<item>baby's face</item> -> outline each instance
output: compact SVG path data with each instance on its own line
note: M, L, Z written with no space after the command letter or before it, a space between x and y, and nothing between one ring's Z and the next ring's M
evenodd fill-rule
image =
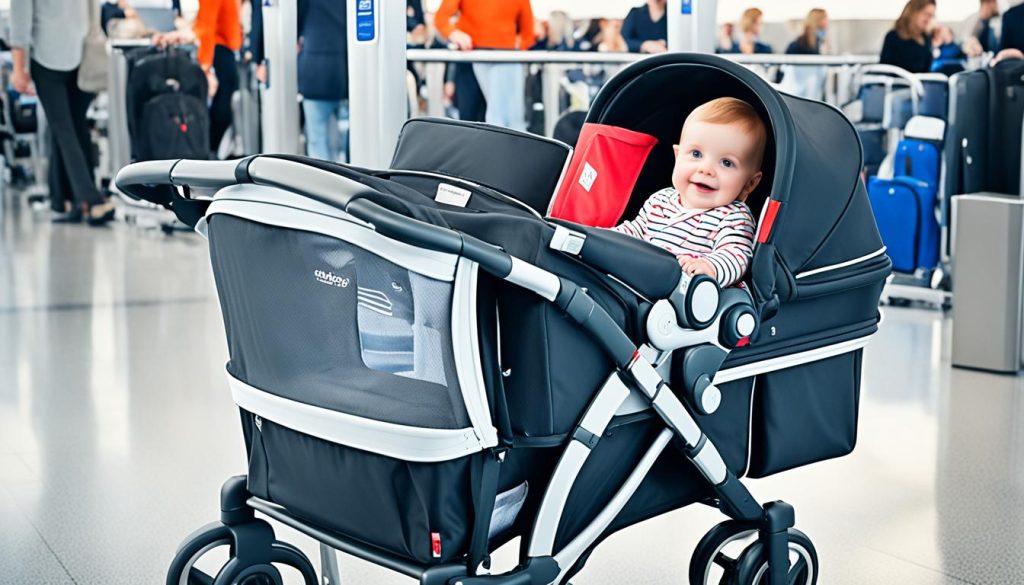
M698 121L689 121L684 127L679 145L674 146L676 158L672 176L672 184L679 193L685 206L697 209L707 209L727 205L738 199L742 201L759 184L761 173L755 161L755 138L740 124L714 124Z

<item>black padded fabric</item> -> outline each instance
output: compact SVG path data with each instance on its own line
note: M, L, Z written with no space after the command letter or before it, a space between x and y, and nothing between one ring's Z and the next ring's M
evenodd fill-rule
M415 118L406 122L399 137L391 168L439 173L477 182L513 196L527 204L539 213L545 214L572 150L566 144L531 134L480 123L436 118Z
M762 477L811 463L848 454L856 445L862 351L855 351L815 362L762 375L754 392L751 431L750 477Z
M549 220L572 230L586 234L586 240L579 256L586 263L619 279L649 299L656 300L667 298L673 291L681 276L681 268L677 259L664 249L637 238L606 229L584 226L560 219Z

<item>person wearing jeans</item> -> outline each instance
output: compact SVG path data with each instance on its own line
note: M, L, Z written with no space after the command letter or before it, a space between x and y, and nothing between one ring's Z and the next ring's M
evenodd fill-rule
M317 100L304 98L302 103L305 122L306 151L308 156L328 161L339 162L348 158L347 132L340 132L339 123L348 119L348 100Z
M334 0L301 0L298 4L298 31L300 42L300 51L297 59L298 89L303 98L307 154L312 157L337 162L342 151L347 156L347 132L343 135L339 130L339 122L348 119L347 15L345 2Z
M534 20L529 0L444 0L435 15L435 24L439 32L460 50L482 49L527 50L535 44ZM522 64L505 64L473 63L473 69L487 103L485 122L525 131L525 72ZM452 21L457 12L458 18Z

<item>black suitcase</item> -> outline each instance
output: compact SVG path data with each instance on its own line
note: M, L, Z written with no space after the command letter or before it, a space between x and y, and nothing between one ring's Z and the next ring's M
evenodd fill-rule
M987 172L989 180L985 190L998 193L1013 194L1020 194L1021 152L1021 131L1024 120L1024 60L1003 60L985 71L989 80L989 127L1000 130L988 133Z
M985 106L989 104L990 81L986 70L975 70L954 75L944 153L946 176L944 192L950 197L959 194L987 191L987 156L989 145L989 114Z
M186 53L175 50L164 51L146 48L128 56L129 68L126 99L132 156L135 161L175 158L208 159L210 155L209 136L209 115L206 103L208 88L205 75L201 69Z

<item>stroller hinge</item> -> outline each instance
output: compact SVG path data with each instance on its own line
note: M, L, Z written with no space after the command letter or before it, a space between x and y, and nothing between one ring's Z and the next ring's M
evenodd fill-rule
M582 427L576 427L572 435L572 439L579 442L589 449L592 450L598 444L600 437L593 433Z

